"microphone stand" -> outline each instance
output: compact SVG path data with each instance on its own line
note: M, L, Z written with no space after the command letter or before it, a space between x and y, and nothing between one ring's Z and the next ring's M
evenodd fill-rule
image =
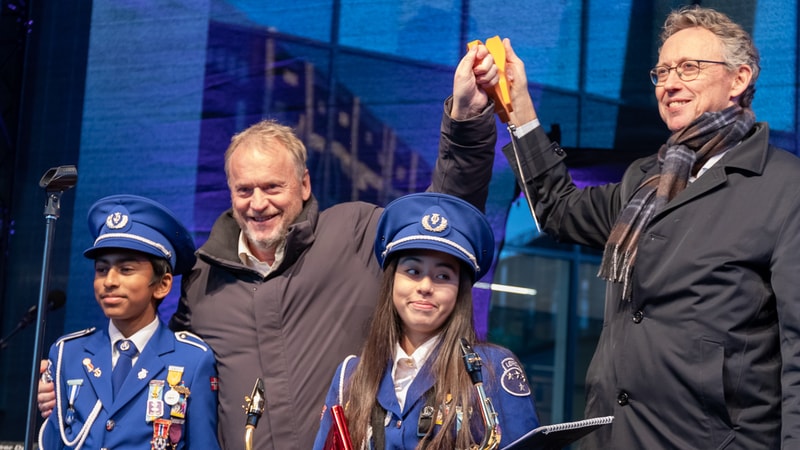
M0 351L2 351L8 347L8 343L15 335L34 321L38 307L35 305L30 307L22 318L11 332L4 337L0 339ZM64 306L66 299L63 291L57 290L49 293L47 297L48 311L52 311Z
M0 351L3 351L8 345L8 341L20 331L33 322L34 318L35 308L31 307L26 313L13 330L9 334L2 338L0 338Z
M50 269L50 260L55 229L55 223L60 215L60 200L63 192L77 184L77 171L75 166L61 166L47 170L38 184L46 189L47 197L44 213L46 224L46 230L37 311L36 327L30 385L30 393L28 405L28 417L24 448L28 450L32 450L36 442L36 428L38 411L37 404L39 372L40 362L42 358L42 342L44 338L46 315L47 311L46 294L48 290Z

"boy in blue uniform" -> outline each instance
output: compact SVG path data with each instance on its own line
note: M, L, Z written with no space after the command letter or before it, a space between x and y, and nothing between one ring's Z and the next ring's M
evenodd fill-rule
M512 352L505 348L484 343L476 344L475 351L482 362L476 367L497 418L494 423L482 422L482 411L494 416L478 393L471 376L475 365L468 371L464 359L461 343L462 337L469 344L477 341L473 323L472 285L488 270L493 260L494 242L493 232L485 216L471 204L450 195L426 192L401 197L388 205L379 220L374 248L377 259L384 271L378 302L367 340L359 358L345 360L336 372L327 398L314 450L329 450L333 417L327 410L342 405L354 448L451 450L455 448L470 448L484 440L505 446L539 425L530 389L524 371Z
M187 448L220 449L217 440L217 404L215 359L211 350L201 339L187 332L174 333L157 317L157 308L172 288L173 274L188 274L194 263L194 243L189 233L171 212L157 202L133 195L116 195L101 199L91 207L87 220L95 243L83 254L94 261L94 289L96 300L109 320L107 327L86 329L60 338L50 349L48 370L44 374L55 382L56 407L40 430L39 443L41 449L182 449Z

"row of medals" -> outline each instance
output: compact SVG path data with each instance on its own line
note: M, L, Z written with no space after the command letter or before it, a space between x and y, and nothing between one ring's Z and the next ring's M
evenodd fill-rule
M184 368L180 366L169 366L166 382L170 388L163 395L163 400L161 399L165 384L165 380L150 380L147 405L147 422L153 422L153 438L150 445L153 450L163 450L170 446L174 448L180 439L186 412L186 403L190 390L181 379ZM170 407L170 419L163 419L164 410L164 403Z
M146 417L147 423L152 422L154 431L150 447L154 450L163 450L170 446L174 447L180 439L182 432L182 426L185 421L186 407L186 401L190 394L190 390L182 380L183 366L169 366L166 382L162 380L151 380L149 384ZM66 425L71 426L75 420L74 402L79 388L83 384L83 379L67 380L70 389L69 396L69 404L65 417ZM82 361L88 372L92 373L96 378L102 375L100 368L94 367L90 359L86 358ZM164 410L164 404L170 406L170 419L163 419ZM141 379L147 376L147 369L141 369L137 376ZM171 389L164 393L164 386L167 382Z

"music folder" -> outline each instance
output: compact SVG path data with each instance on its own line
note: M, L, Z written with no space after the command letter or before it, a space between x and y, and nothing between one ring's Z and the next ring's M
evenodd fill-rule
M580 439L599 428L609 424L613 421L613 416L605 416L572 422L568 422L542 426L536 428L530 431L501 450L560 450Z

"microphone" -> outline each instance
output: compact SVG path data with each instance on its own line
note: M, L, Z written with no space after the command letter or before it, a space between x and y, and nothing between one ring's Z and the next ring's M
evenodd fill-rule
M5 349L8 345L8 341L16 334L34 321L37 315L38 305L32 305L26 312L13 330L5 337L0 340L0 350ZM66 295L64 291L60 290L52 290L47 297L47 301L48 311L56 310L64 306L66 302Z
M42 177L39 184L41 188L45 188L47 192L53 192L64 191L73 187L77 184L78 176L76 167L73 165L66 165L49 169Z

